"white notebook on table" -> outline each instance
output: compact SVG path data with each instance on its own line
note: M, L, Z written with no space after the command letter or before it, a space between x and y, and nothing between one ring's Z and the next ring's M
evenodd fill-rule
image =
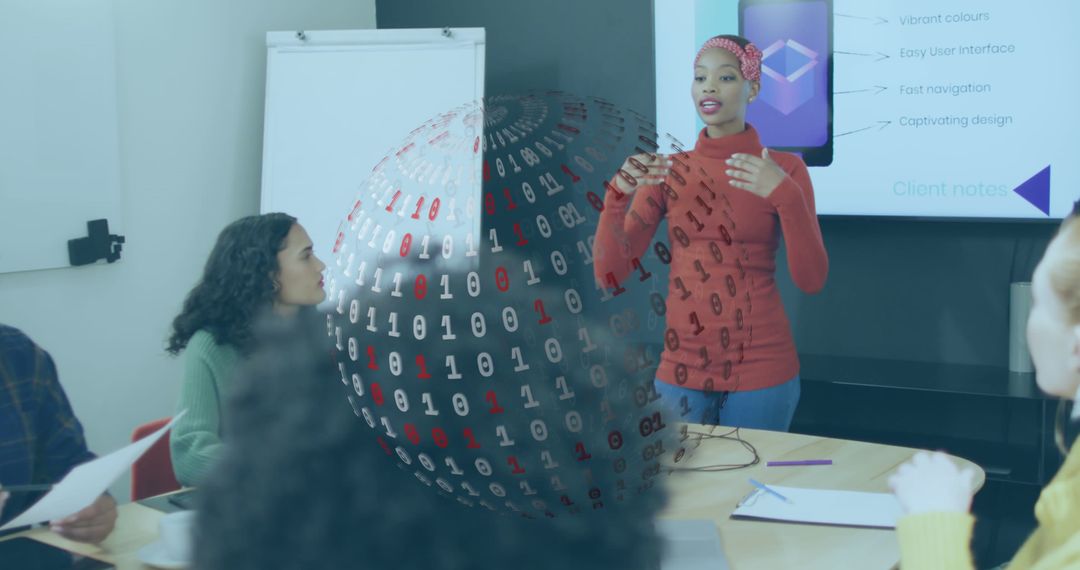
M893 494L885 493L814 489L768 485L772 489L789 499L789 503L760 489L756 490L743 499L732 514L732 518L759 519L814 524L852 526L890 529L894 528L902 513L900 505Z

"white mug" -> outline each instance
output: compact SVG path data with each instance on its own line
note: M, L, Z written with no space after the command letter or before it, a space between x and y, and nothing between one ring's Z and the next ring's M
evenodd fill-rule
M189 562L192 557L193 532L196 512L187 510L165 514L159 521L159 538L164 552L169 559L179 562Z

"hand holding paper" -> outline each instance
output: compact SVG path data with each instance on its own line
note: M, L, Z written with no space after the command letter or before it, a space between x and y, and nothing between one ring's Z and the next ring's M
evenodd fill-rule
M185 414L182 410L168 424L149 436L104 456L75 467L48 493L30 508L1 527L0 531L47 521L54 521L54 530L58 525L65 535L94 537L110 515L115 518L115 501L110 497L102 498L107 488L129 469L133 463L167 432L178 419Z
M98 543L104 540L113 530L118 515L116 502L109 494L102 494L90 506L70 516L50 523L51 530L64 537L75 541L89 543Z

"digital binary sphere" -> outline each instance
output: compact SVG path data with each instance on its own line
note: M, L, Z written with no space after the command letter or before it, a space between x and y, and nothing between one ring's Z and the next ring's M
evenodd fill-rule
M330 266L328 331L336 344L338 369L353 409L372 429L373 441L410 476L465 505L550 518L628 500L653 487L665 468L684 460L691 446L679 414L661 406L653 382L662 345L682 361L676 369L683 375L699 354L681 355L673 328L665 326L669 265L674 244L659 231L629 278L595 275L597 224L613 179L628 156L658 152L656 128L643 117L596 98L548 92L497 97L448 111L418 127L375 168L339 229ZM702 284L679 284L707 297ZM675 227L673 236L677 243L686 233Z

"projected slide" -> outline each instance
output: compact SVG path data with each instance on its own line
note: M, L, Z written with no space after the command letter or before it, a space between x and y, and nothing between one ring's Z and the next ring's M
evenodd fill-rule
M1069 0L1004 1L914 0L655 0L656 77L658 130L692 147L702 126L690 97L693 58L700 44L716 34L737 33L750 38L764 53L760 95L749 107L746 118L758 131L765 146L799 153L810 167L820 214L1014 219L1050 219L1064 217L1080 194L1080 98L1080 75L1074 59L1080 54L1080 38L1073 29L1080 16L1080 2Z

